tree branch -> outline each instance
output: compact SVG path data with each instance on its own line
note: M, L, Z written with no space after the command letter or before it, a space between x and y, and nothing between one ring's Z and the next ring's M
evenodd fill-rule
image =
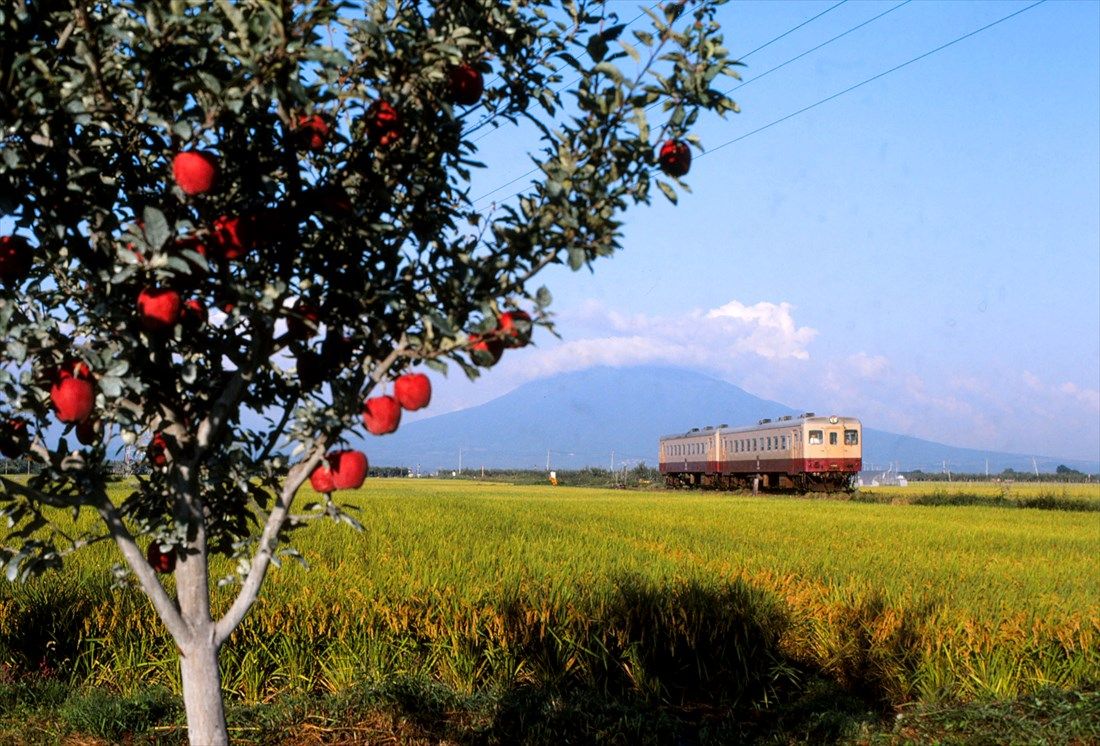
M95 507L104 521L111 535L115 540L125 560L137 578L142 589L149 598L162 621L171 634L178 647L182 649L191 642L192 632L157 577L118 514L118 509L104 493Z
M291 468L286 483L265 523L259 542L259 548L251 563L248 574L233 604L221 619L216 622L214 632L214 645L220 647L240 623L256 600L272 558L278 535L289 513L290 508L298 490L323 457L328 442L327 437L323 436L316 441L312 452L307 459Z

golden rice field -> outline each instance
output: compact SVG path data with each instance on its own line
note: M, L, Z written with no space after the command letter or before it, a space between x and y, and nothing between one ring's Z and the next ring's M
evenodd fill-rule
M861 492L898 498L904 498L908 495L926 495L938 493L949 495L972 495L1010 500L1018 500L1048 496L1100 502L1100 481L1079 483L991 481L986 482L944 481L921 481L909 483L906 487L890 486L861 487Z
M1052 685L1069 689L1096 689L1100 671L1100 513L969 506L919 506L801 498L520 486L452 481L373 479L346 500L358 506L365 532L326 522L300 531L295 541L310 569L288 562L269 576L264 597L222 654L226 689L244 701L265 701L285 691L336 691L360 682L410 674L427 676L461 692L495 692L520 685L591 687L669 701L767 695L770 688L811 670L888 703L1012 697ZM79 682L132 691L155 682L178 686L172 649L140 595L108 590L114 549L104 544L74 558L66 575L51 575L24 586L0 585L0 653L13 665L35 666L41 656Z

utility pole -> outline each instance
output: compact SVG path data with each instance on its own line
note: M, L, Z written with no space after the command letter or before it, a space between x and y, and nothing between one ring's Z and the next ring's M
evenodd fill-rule
M460 448L458 452L459 457L458 466L458 472L461 473L462 471L462 460L463 452L461 448Z
M1033 465L1033 470L1036 477L1038 477L1039 473L1037 469L1037 465L1035 457L1032 457Z
M548 473L550 470L551 456L551 452L549 448L547 449L546 470Z
M615 452L613 449L611 452L611 462L610 471L614 473L615 467Z

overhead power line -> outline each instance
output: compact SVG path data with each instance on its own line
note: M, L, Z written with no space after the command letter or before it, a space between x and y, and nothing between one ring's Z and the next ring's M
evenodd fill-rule
M731 140L714 147L699 155L699 159L730 145L741 141L844 95L939 52L1036 7L1048 0L1038 0L1038 1L988 24L965 34L909 60L884 71L818 101Z
M1039 0L1033 3L917 56L844 89L737 137L722 143L696 156L697 160L773 127L858 89L868 84L933 55L967 39L983 32L1047 2L1047 0ZM504 189L538 170L537 168L519 176L474 200L475 203ZM523 193L517 191L505 199L510 199Z

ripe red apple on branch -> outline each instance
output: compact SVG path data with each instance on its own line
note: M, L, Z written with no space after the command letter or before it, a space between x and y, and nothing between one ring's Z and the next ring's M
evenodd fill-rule
M93 409L95 401L95 390L90 369L85 363L77 361L69 361L56 372L50 391L51 402L58 420L67 423L77 423L87 419Z
M490 367L499 362L504 350L504 341L496 336L488 336L484 337L475 333L469 335L469 348L473 362L484 367Z
M367 430L374 435L382 435L394 432L398 428L401 417L401 406L394 397L386 395L368 398L364 403L362 415L364 424Z
M197 298L192 298L184 301L180 314L180 321L190 330L194 330L199 328L206 324L209 316L207 307Z
M147 457L151 465L157 468L162 468L168 464L168 442L162 433L156 433L153 436L146 450Z
M314 114L298 118L295 123L294 132L294 140L299 148L318 152L324 149L329 137L330 127L325 117L319 114Z
M369 465L366 455L361 452L353 450L340 450L329 453L322 462L311 473L310 478L311 486L318 492L327 493L343 489L357 489L362 486L368 473Z
M185 151L177 154L173 159L172 164L173 177L177 184L185 194L192 196L205 193L212 188L217 177L218 170L217 163L213 157L206 153L199 151Z
M0 236L0 282L9 285L15 285L22 281L29 273L33 263L33 252L28 242L22 236L14 235Z
M28 427L29 423L26 418L18 417L12 417L3 422L0 426L0 454L11 459L17 458L25 454L30 446L31 440Z
M400 139L403 133L403 124L400 116L394 107L388 102L381 99L372 104L365 114L367 134L370 141L378 146L385 147L390 145Z
M481 72L470 64L465 63L451 68L448 75L449 89L449 99L453 103L468 107L478 102L483 94L484 88L484 80Z
M176 550L173 548L166 552L162 550L158 542L154 541L150 545L147 550L146 556L148 564L153 568L155 572L162 574L168 574L174 572L176 565Z
M252 221L246 217L241 217L222 215L215 220L211 228L210 247L216 258L223 260L240 260L253 245L253 230Z
M664 173L677 178L684 176L689 172L692 158L690 149L686 142L679 140L667 140L660 147L658 158L659 167Z
M430 404L431 394L431 383L427 376L421 373L410 373L398 377L394 382L394 396L403 409L411 411L418 410Z
M140 323L144 331L158 333L170 330L180 319L183 304L179 292L168 288L145 288L138 294L137 305Z
M523 347L530 343L532 329L530 315L521 310L503 312L498 321L497 331L506 346L514 348Z

